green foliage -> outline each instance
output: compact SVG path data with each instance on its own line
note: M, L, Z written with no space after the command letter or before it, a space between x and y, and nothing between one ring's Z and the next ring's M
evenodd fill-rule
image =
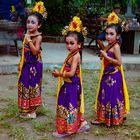
M48 16L42 29L43 34L48 35L61 35L61 32L64 26L68 25L73 16L77 15L78 17L79 15L82 20L84 20L89 14L93 15L90 17L94 17L92 16L97 13L99 14L104 13L105 9L106 8L101 8L101 1L96 2L96 4L94 0L76 0L78 1L72 0L65 0L67 1L61 0L47 0L49 1L43 0L44 3L48 13ZM92 6L89 8L87 7Z
M48 0L50 1L43 0L46 7L46 8L48 15L47 19L46 20L44 25L43 26L43 34L48 35L48 34L51 35L60 35L61 33L61 31L65 24L67 18L65 16L65 8L63 4L63 0Z
M132 7L135 8L137 6L138 2L138 0L132 0Z
M111 11L112 8L115 3L119 3L120 4L122 8L121 10L123 14L126 12L126 11L128 0L106 0L106 4L105 5L105 1L101 0L63 0L41 0L44 2L46 9L48 13L48 16L42 28L42 31L44 35L61 35L61 32L64 26L68 25L73 16L77 15L78 16L84 21L86 17L91 18L96 18L101 15L107 12ZM132 7L134 8L137 6L138 2L138 0L132 0Z

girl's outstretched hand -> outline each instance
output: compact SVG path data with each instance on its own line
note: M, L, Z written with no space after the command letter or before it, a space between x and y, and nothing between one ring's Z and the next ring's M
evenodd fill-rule
M59 71L56 69L52 72L52 75L55 77L59 77L60 75Z

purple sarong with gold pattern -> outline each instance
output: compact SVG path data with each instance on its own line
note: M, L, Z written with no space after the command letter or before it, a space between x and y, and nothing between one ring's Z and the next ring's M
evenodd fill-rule
M100 87L97 99L97 120L100 122L105 122L107 126L114 125L118 125L123 122L123 118L125 117L125 103L123 89L123 84L121 71L119 70L117 66L115 66L111 63L110 63L106 60L104 60L104 70L100 85ZM109 57L115 58L113 53L108 51L107 53Z
M81 101L80 97L81 93L81 87L79 73L80 72L79 65L74 76L70 77L63 78L64 82L60 90L58 97L57 106L56 119L56 123L57 131L59 134L68 133L75 133L78 129L81 123L81 119L82 115L80 112L80 105ZM71 66L70 64L66 64L64 68L65 71L69 71Z
M29 48L30 47L26 45L24 48L24 61L20 77L19 76L18 87L18 105L22 113L23 112L31 112L35 110L38 105L39 107L42 103L41 95L42 77L42 66L41 49L40 52L39 51L38 55L33 55Z

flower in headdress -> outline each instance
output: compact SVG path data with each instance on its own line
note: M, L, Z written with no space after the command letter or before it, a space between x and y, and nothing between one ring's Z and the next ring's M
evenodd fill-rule
M43 2L41 1L40 1L36 3L32 10L33 12L37 12L41 14L44 18L47 18L47 12Z
M75 31L80 32L81 31L82 23L79 17L75 16L74 18L73 16L73 19L69 26L69 30L71 31Z
M87 32L86 27L84 27L82 26L82 22L79 17L75 16L74 16L72 20L69 25L70 26L65 26L63 30L62 31L62 35L66 36L65 35L69 32L67 31L74 31L82 33L84 36L88 33Z
M119 18L115 12L113 12L108 16L108 20L107 23L109 24L113 24L111 23L115 24L119 23Z
M67 35L67 34L69 30L69 26L65 26L63 30L62 31L62 35L65 35L63 36Z

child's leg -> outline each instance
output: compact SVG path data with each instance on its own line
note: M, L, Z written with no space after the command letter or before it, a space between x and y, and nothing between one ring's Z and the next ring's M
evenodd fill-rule
M87 122L82 116L81 120L81 124L77 132L78 133L85 132L89 131L90 127L87 123Z

